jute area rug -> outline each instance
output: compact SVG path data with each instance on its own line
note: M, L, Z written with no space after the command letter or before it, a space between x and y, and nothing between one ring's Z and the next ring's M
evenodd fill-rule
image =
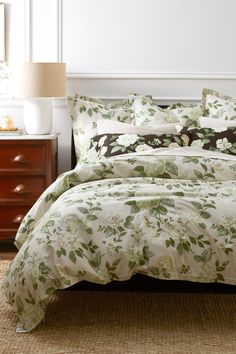
M236 294L207 294L185 293L156 293L65 291L59 291L53 297L48 307L47 316L47 322L28 334L17 334L15 330L17 319L10 306L6 304L3 294L0 292L0 354L56 354L63 353L144 354L148 353L167 354L200 353L205 354L215 354L236 353ZM8 261L0 261L0 279L8 265Z

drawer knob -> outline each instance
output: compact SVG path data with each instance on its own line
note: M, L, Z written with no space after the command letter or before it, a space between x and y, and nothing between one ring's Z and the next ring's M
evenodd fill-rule
M20 184L16 186L12 191L13 193L20 194L26 194L30 193L30 191L26 190L26 186L24 184Z
M13 163L19 163L24 164L28 162L26 158L25 158L23 154L20 154L16 155L13 159Z
M19 224L22 222L22 221L24 217L24 215L20 214L18 215L12 220L14 222L12 223Z

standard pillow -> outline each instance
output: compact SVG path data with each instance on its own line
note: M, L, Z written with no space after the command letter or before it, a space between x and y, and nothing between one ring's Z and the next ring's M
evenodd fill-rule
M109 134L118 133L123 134L127 133L132 134L141 134L139 135L154 134L158 135L165 134L172 134L177 133L176 129L176 125L173 123L160 125L160 126L154 129L141 126L136 126L132 124L124 123L112 120L102 119L98 119L97 122L97 129L98 135L105 134Z
M236 127L236 121L231 121L223 119L216 119L203 116L199 118L200 127L203 128L211 128L217 131L222 128L223 129L230 127Z
M70 115L72 119L72 124L75 146L76 157L78 162L82 163L87 160L87 155L90 145L90 139L98 134L97 129L97 120L101 118L129 123L131 123L134 119L133 102L133 98L112 103L106 104L101 101L97 99L84 96L80 96L76 94L67 98L67 103Z
M236 155L236 127L229 128L225 128L225 131L217 132L210 128L193 129L187 132L190 140L189 141L190 146L199 147L208 150L220 152L229 154Z
M199 118L203 115L202 105L201 104L197 104L195 105L182 107L174 108L176 109L168 108L171 113L171 115L175 117L179 124L185 127L194 128L195 126L195 128L200 126L199 122Z
M91 144L90 149L88 153L88 160L91 161L101 158L135 152L142 152L148 150L152 150L156 148L164 147L168 147L173 148L187 146L189 142L188 136L184 134L168 134L158 135L152 134L148 135L126 134L103 134L93 137L91 140Z
M202 94L202 102L204 114L205 115L211 118L218 119L232 120L236 120L236 99L229 96L224 96L219 93L219 92L209 89L204 88Z
M169 108L164 109L159 107L149 96L138 96L134 97L135 125L148 127L157 128L168 123L177 123L189 127L199 127L199 117L203 115L202 107L201 104L186 106L180 103L177 103L168 107Z
M158 106L150 97L146 96L140 96L142 95L138 96L134 96L134 105L135 119L134 124L138 126L144 126L149 127L156 128L163 124L172 123L177 123L178 121L169 111Z

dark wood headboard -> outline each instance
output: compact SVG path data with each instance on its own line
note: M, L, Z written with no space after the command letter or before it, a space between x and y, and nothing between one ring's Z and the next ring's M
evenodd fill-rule
M74 169L76 165L77 162L75 150L75 146L73 132L72 130L71 139L71 169Z

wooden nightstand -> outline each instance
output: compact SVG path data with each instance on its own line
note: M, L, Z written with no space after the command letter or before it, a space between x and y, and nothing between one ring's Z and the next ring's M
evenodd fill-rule
M57 135L38 135L36 136L24 135L18 136L8 136L0 137L0 242L8 240L12 241L23 218L34 203L41 194L57 177Z

